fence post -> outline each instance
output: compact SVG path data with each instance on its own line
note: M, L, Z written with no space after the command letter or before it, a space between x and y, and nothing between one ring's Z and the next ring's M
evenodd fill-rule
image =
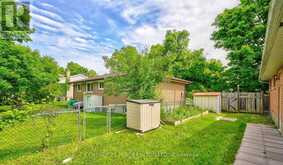
M86 137L86 123L87 125L86 120L86 110L87 109L83 108L83 134L82 139L83 141Z
M108 106L107 109L107 132L108 134L111 133L111 110L112 112L111 106Z
M263 106L264 108L263 104L264 102L263 101L264 97L264 93L262 90L260 93L260 110L263 115L264 113L264 111Z
M78 104L77 110L78 108L77 116L78 114L77 118L78 122L77 121L78 127L78 139L80 143L81 139L81 130L80 126L81 128L80 123L80 105Z
M240 109L240 87L241 86L237 85L237 110L239 113Z

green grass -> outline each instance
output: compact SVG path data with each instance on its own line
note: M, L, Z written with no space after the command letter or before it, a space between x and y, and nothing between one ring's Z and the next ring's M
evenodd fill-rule
M78 165L97 164L215 164L219 165L224 164L232 164L236 153L239 147L247 122L257 123L272 124L271 119L261 115L243 114L220 114L227 117L235 117L239 120L235 122L219 121L215 120L218 114L211 114L188 121L182 125L176 126L165 125L158 129L148 132L143 135L137 135L135 131L129 130L119 133L114 133L110 135L103 135L88 139L79 145L69 144L53 148L44 152L31 155L24 156L14 160L4 162L4 164L61 164L63 160L71 156L73 160L70 164Z
M161 117L163 121L172 122L185 119L192 116L197 115L205 111L197 107L191 106L182 106L180 107L179 107L172 112L166 112L162 111Z
M10 128L4 129L4 131L0 132L0 162L9 159L15 159L21 156L35 153L42 150L42 140L45 139L49 140L49 142L43 144L48 144L50 148L57 146L74 142L77 142L78 138L78 115L75 113L67 113L69 114L64 114L53 117L35 117L31 118L24 122L17 124ZM107 132L106 125L106 113L87 113L86 118L87 123L86 132L86 138L94 137L105 134ZM121 129L125 127L125 115L113 114L112 122L113 126L112 130L117 130ZM48 134L48 130L47 126L50 126L51 138L44 138ZM81 115L81 119L84 117ZM81 122L82 125L82 119Z
M12 107L8 105L2 105L4 106L0 106L0 113L5 112L12 109Z

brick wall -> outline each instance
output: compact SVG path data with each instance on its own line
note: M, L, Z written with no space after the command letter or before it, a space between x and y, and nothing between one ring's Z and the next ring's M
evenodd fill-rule
M283 132L283 93L283 66L274 77L271 79L269 83L270 91L270 107L271 115L275 123L275 124L278 128L281 127L281 132Z

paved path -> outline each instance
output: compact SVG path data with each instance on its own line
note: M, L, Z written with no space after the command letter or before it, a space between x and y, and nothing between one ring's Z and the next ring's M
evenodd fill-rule
M270 126L259 124L248 124L243 138L242 141L241 146L236 156L236 161L235 159L234 165L283 165L283 138L280 134L278 130L275 129Z

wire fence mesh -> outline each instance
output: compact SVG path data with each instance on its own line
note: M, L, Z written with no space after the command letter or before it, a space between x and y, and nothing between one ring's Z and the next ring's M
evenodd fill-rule
M84 109L83 114L83 139L89 138L104 134L113 132L118 131L125 128L126 126L126 106L125 104L121 104L119 105L99 106L92 107L90 108Z
M73 143L77 143L79 139L79 132L80 127L78 124L78 111L61 111L59 112L44 112L33 115L23 122L18 123L13 126L6 129L0 132L0 162L5 160L14 159L18 158L18 157L47 150L47 149L55 147L61 145Z
M41 112L30 116L25 120L5 129L0 132L0 164L6 161L19 158L19 157L40 152L63 145L67 145L72 144L74 152L78 152L76 150L79 146L81 141L85 139L91 138L120 130L126 128L126 105L110 105L108 106L99 106L86 109L76 108L78 109L70 109L62 111L51 111Z

